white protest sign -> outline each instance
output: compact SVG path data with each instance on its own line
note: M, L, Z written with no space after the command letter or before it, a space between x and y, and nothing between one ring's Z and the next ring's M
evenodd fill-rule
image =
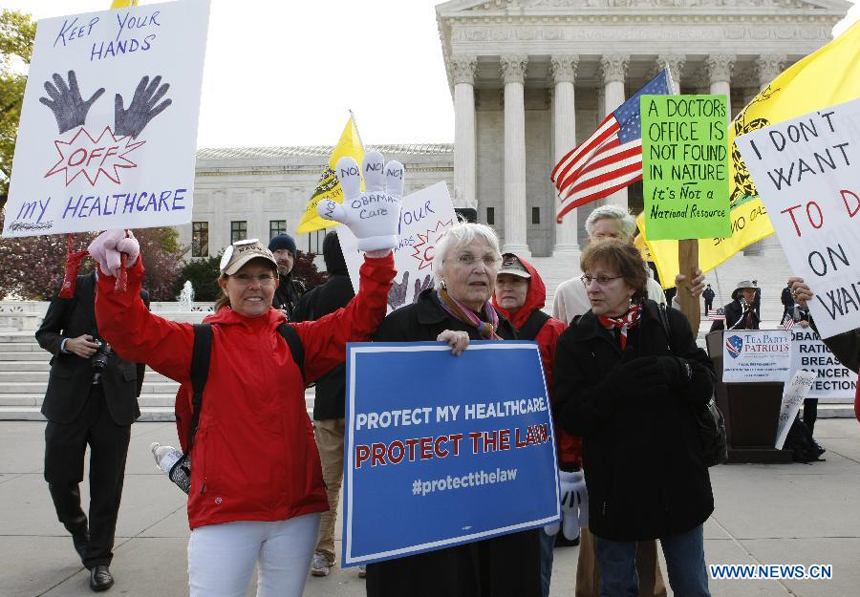
M860 98L751 132L735 139L794 273L803 278L815 294L809 308L821 335L826 338L860 326L860 235L858 229L860 210Z
M723 361L723 382L784 382L788 380L791 366L791 333L784 330L727 330L724 334Z
M786 384L785 391L783 397L779 416L777 437L775 443L775 448L781 450L786 439L792 423L797 415L799 409L810 390L817 373L806 371L797 371L792 378L790 383Z
M389 312L402 306L412 304L420 292L433 286L433 270L436 242L457 220L453 205L445 182L439 182L402 198L398 246L394 249L395 265L397 276L388 297ZM338 226L337 231L353 287L357 291L359 284L359 269L363 261L363 253L357 249L357 239L346 226Z
M26 236L122 228L134 228L184 224L191 221L198 117L210 0L186 0L39 20L18 133L3 235Z
M855 398L857 375L841 364L819 337L812 328L802 328L795 326L792 330L793 356L792 360L791 373L800 370L811 371L817 375L806 398Z

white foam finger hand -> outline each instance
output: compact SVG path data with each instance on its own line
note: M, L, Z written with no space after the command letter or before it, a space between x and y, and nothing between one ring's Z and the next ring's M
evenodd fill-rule
M404 178L404 166L398 161L389 161L385 166L386 193L396 199L402 199Z
M121 253L125 253L127 256L126 268L131 268L136 262L140 253L140 248L137 239L129 232L130 237L120 240L117 244L117 250Z
M341 204L331 200L324 200L317 204L317 212L320 217L342 223L346 223L347 219L347 215L346 211Z
M580 526L578 516L574 514L569 515L566 511L565 513L562 526L562 532L565 538L571 541L576 540L580 535Z
M384 159L381 153L376 152L372 152L365 155L363 162L363 171L366 193L384 191L385 178L384 173Z
M361 192L361 174L356 160L351 157L345 156L338 161L336 168L336 175L344 193L345 201L349 201L358 197Z
M580 528L588 528L589 511L588 494L586 489L583 489L580 493L580 502L578 512L579 522Z
M561 524L558 522L552 524L546 525L543 528L547 535L552 536L556 535L560 529Z
M116 250L116 246L119 241L125 237L125 231L121 229L113 229L102 233L92 241L88 247L89 252L100 266L103 272L114 276L119 266L120 259L119 254Z

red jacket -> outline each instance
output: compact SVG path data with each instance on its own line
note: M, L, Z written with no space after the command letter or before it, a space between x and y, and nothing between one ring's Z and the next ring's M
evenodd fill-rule
M305 354L304 381L300 375L286 343L276 329L286 318L275 309L258 318L245 318L226 307L206 320L213 325L213 343L208 381L204 392L199 427L192 452L192 475L188 506L190 528L233 521L275 521L329 509L318 454L304 399L305 380L310 383L345 359L345 342L368 340L386 314L386 298L395 273L392 256L378 259L366 258L361 270L361 291L347 306L315 321L293 324L302 341ZM193 340L193 325L168 321L150 313L138 296L144 271L139 261L129 272L127 292L113 294L114 278L100 273L95 307L100 333L125 358L146 363L155 370L189 387ZM178 396L188 396L181 388Z
M521 257L517 257L530 273L529 288L523 306L513 315L498 305L494 294L493 299L493 306L510 321L516 329L520 330L534 311L541 309L545 306L546 296L546 290L545 285L537 271L531 264ZM534 340L538 344L551 403L555 404L553 370L556 347L559 337L566 328L566 324L554 318L549 318L543 325ZM581 465L581 439L566 433L558 425L554 425L558 453L560 464Z

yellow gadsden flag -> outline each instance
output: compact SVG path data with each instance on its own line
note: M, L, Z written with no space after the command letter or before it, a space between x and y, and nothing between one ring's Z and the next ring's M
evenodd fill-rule
M297 228L297 233L305 233L312 232L336 225L337 222L321 218L317 213L317 206L320 201L330 199L341 204L343 200L343 192L335 174L335 168L341 157L351 156L361 165L365 153L352 116L350 116L341 136L330 157L329 161L320 178Z
M126 8L132 6L138 6L138 0L112 0L111 9Z
M766 211L734 141L736 136L830 106L860 97L860 21L841 35L817 51L807 56L784 71L756 96L734 120L729 133L731 156L729 168L732 236L724 239L699 239L699 266L702 271L709 271L745 247L773 233L773 229ZM674 286L674 278L679 272L678 241L648 241L643 214L639 215L637 223L645 238L658 270L664 288Z

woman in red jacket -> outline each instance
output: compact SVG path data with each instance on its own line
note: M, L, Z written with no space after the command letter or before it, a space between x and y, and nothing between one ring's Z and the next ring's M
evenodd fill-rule
M369 193L360 194L358 168L354 162L337 168L347 199L342 206L326 201L319 209L328 217L346 223L359 240L359 247L367 252L361 275L360 291L346 307L312 322L292 324L304 348L304 369L300 372L278 328L286 317L271 305L277 282L277 265L271 253L259 241L243 241L228 248L221 265L222 308L206 321L214 328L208 381L203 396L198 432L193 445L188 515L192 531L188 549L189 584L191 597L244 597L255 563L259 568L257 597L301 596L318 532L320 513L328 509L318 454L304 400L304 387L344 360L346 342L368 340L386 314L386 298L395 274L391 249L396 243L403 168L393 161L383 168L381 154L367 154L363 170ZM96 309L100 330L117 352L188 386L189 382L194 335L192 325L164 320L148 312L138 296L144 272L136 240L119 230L103 233L89 248L100 268ZM128 254L128 288L121 294L113 293L114 277L120 270L120 252ZM373 218L359 212L364 199L386 204Z

